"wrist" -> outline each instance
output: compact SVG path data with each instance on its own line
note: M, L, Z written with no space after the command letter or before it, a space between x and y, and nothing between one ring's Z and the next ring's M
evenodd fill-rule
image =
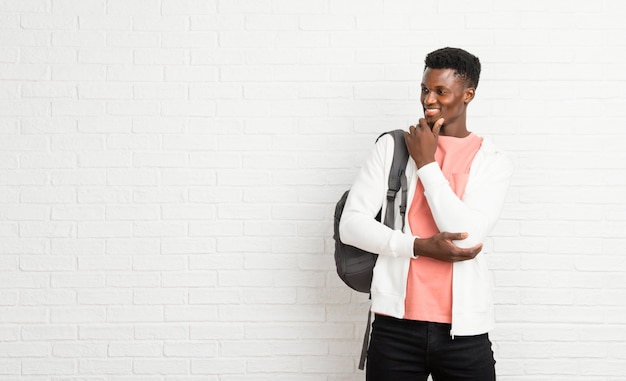
M414 239L413 246L413 256L416 257L420 256L424 252L423 248L424 243L424 239L422 239L417 237Z
M416 165L418 169L422 168L422 167L431 163L435 162L434 158L429 160L428 159L424 160L416 161Z

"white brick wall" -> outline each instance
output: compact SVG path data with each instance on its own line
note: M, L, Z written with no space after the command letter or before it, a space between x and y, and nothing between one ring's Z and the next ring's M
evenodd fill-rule
M497 329L492 333L500 380L626 380L626 153L625 5L622 1L364 0L0 0L0 379L8 381L358 381L365 377L356 367L368 298L350 291L335 277L331 228L334 203L353 178L379 132L406 127L420 116L418 87L425 53L446 45L464 47L483 60L483 76L470 112L470 129L492 139L512 155L517 168L503 217L488 244L496 289Z

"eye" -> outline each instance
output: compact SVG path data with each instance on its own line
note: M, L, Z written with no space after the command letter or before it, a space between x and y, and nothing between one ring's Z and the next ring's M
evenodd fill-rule
M423 87L421 89L422 94L428 94L429 92L429 90L427 88Z
M447 93L446 90L442 89L440 89L437 91L438 95L445 95Z

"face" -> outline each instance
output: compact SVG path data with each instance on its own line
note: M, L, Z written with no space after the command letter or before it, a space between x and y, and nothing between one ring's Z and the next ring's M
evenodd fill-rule
M421 101L424 112L424 116L431 128L435 121L441 118L445 118L444 128L449 136L453 134L453 130L466 129L465 120L467 104L473 99L475 91L473 88L467 88L463 80L455 76L455 71L452 69L435 69L427 68L424 72L421 87Z

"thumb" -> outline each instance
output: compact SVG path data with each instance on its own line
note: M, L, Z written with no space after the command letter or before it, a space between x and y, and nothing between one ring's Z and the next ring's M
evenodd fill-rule
M437 136L438 138L440 131L440 130L445 121L445 119L444 118L440 118L434 123L432 131L436 138Z

